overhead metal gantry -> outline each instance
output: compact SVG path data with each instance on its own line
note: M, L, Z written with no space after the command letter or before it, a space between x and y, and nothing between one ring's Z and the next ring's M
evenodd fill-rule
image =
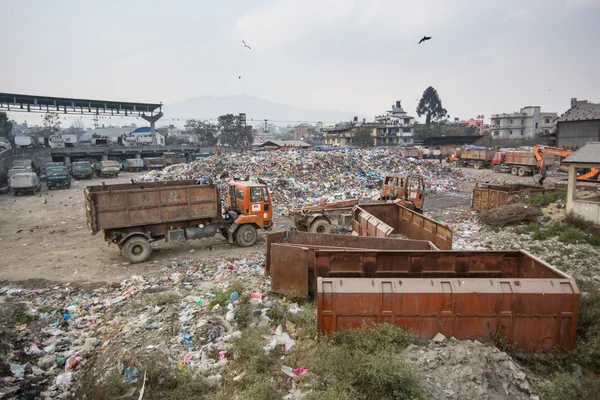
M132 116L141 116L145 113L149 113L152 117L156 109L160 114L162 107L162 103L158 104L152 103L141 103L114 101L97 100L73 98L67 98L48 96L27 95L10 93L0 93L0 111L23 112L35 112L42 113L57 112L67 114L94 115L106 115L127 117Z

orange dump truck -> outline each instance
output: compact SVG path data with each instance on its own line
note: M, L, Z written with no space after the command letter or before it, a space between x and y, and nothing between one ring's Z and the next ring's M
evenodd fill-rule
M220 233L231 243L244 247L252 246L257 242L257 229L269 230L272 226L272 207L271 198L266 186L250 182L230 182L227 187L227 196L226 205L222 206L218 187L212 183L200 185L195 181L171 181L164 182L87 186L84 191L88 226L94 235L103 230L105 240L118 245L126 259L133 264L146 261L151 255L150 242L165 239L168 243L213 236Z

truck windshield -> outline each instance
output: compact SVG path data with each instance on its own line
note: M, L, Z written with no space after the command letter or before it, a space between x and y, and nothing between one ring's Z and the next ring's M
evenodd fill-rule
M107 161L102 163L102 166L107 167L118 167L118 163L114 161Z
M262 201L262 188L260 187L251 187L250 194L250 201L253 202L258 202Z
M73 164L74 168L90 168L91 164L88 162L76 162Z
M47 169L46 174L48 176L57 176L68 175L68 172L66 168L64 167L52 167Z

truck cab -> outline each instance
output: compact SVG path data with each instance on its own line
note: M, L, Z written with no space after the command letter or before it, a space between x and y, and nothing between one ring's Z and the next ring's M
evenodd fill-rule
M46 184L49 190L54 187L63 187L70 188L71 184L71 178L67 167L63 165L64 166L48 166L45 171L46 177Z
M72 165L72 174L74 178L80 178L82 177L91 179L93 174L92 165L89 161L77 161L79 162L74 162Z
M402 175L390 173L386 173L381 190L381 198L385 200L395 200L397 199L408 204L409 203L416 212L421 212L424 204L425 186L423 177L418 175Z
M269 230L272 226L272 205L270 193L265 185L252 182L238 182L234 181L229 183L229 192L227 198L227 202L228 210L236 212L239 216L235 222L240 225L246 223L252 222L262 229Z

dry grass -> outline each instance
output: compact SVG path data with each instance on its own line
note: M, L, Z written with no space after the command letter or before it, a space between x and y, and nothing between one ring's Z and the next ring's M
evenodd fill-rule
M491 226L504 226L527 222L535 222L541 214L541 212L538 208L519 203L516 204L511 204L498 207L493 209L487 210L479 214L479 219L485 224Z

